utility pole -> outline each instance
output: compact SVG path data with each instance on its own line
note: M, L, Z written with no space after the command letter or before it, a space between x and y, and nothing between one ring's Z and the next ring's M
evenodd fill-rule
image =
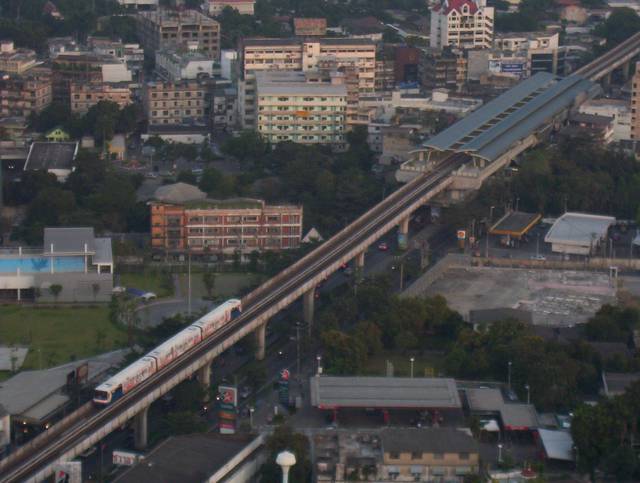
M297 379L300 384L300 322L296 322L296 346L297 344L296 353L296 369Z
M192 312L191 293L191 254L189 249L188 254L188 314L190 317Z

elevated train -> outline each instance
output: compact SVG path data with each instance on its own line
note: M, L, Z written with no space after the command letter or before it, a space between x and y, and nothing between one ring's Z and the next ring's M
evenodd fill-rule
M241 301L237 299L230 299L222 304L155 348L150 352L105 381L95 388L93 401L96 405L105 406L115 401L160 370L170 364L179 357L211 336L222 327L240 315L242 310Z

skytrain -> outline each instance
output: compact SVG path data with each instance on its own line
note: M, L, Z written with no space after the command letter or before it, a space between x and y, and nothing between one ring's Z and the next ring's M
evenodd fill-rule
M242 310L241 301L237 299L230 299L202 317L172 337L95 388L93 400L95 404L104 406L110 404L124 395L162 369L170 364L192 348L200 344L229 322L239 316Z

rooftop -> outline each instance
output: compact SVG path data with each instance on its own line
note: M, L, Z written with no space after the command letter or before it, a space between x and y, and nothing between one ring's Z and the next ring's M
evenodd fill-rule
M219 25L217 21L203 14L196 10L179 10L179 11L160 8L158 10L152 11L143 11L138 13L138 15L151 21L154 23L164 25L188 24L209 25Z
M602 372L603 390L604 394L611 397L612 396L623 394L629 386L639 381L640 381L640 373L624 373Z
M241 435L226 435L222 436L214 433L172 436L161 443L153 450L139 463L114 480L119 483L138 483L144 481L158 483L201 483L228 464L235 455L251 443L251 436Z
M84 253L85 251L92 254L96 251L94 227L48 227L44 229L44 251L46 254L59 253Z
M609 227L615 223L615 217L576 213L566 213L559 217L545 236L545 242L568 245L589 246L604 237L607 233Z
M315 376L310 378L312 405L324 409L343 407L366 408L420 408L461 409L461 404L455 380L446 378L416 378L384 377L351 377Z
M477 453L479 449L478 443L465 431L452 428L385 428L380 433L384 453L395 452L399 453L408 452L447 453L456 452Z
M505 429L510 430L519 430L534 429L538 427L538 423L537 414L534 406L529 404L515 403L506 403L500 389L490 388L467 388L465 392L470 411L483 413L484 412L499 413Z
M78 150L78 142L32 142L23 170L72 170L74 161Z
M192 201L201 200L206 199L206 194L195 186L182 182L161 186L154 192L154 199L164 202L180 204Z
M510 211L497 221L490 229L490 234L495 235L508 235L517 237L521 237L527 233L541 218L541 214L528 213L516 211Z
M343 84L337 85L329 83L308 82L307 75L303 72L256 72L256 78L257 90L258 96L265 95L276 95L280 94L297 95L318 95L339 96L346 97L347 93L347 87Z
M230 198L232 199L218 200L210 199L196 200L185 203L185 208L196 209L262 209L265 204L262 200L246 198Z
M538 433L546 455L550 459L569 461L574 461L574 443L570 432L566 431L551 430L545 429L538 429Z
M88 380L92 381L99 378L112 368L120 364L129 350L124 349L104 354L90 359L77 361L45 370L22 371L9 379L0 383L0 403L12 416L20 416L35 420L37 418L45 418L51 413L66 403L66 396L60 392L66 386L68 373L88 361L89 371Z
M442 151L464 152L491 161L495 160L517 142L524 139L563 109L572 105L577 95L590 90L595 84L576 75L560 79L549 73L540 72L525 80L460 120L452 126L426 141L423 145L426 148Z

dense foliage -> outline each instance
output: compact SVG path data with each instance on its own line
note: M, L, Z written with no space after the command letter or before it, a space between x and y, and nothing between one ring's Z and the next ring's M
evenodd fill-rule
M267 439L266 446L269 455L260 470L260 479L261 483L272 483L281 481L282 477L282 473L280 467L275 463L278 453L286 450L292 452L296 458L296 463L291 469L289 475L289 481L304 483L311 481L312 473L309 444L308 438L304 434L296 433L287 425L279 425Z
M8 204L27 204L26 219L15 234L29 244L38 244L42 242L43 228L47 226L92 226L99 232L106 230L117 232L143 232L148 230L148 207L143 203L137 202L135 193L142 180L138 175L132 176L115 170L108 161L99 158L96 153L88 151L80 151L76 160L77 169L71 173L64 184L59 183L54 176L43 171L25 173L20 183L12 183L7 186L6 197Z
M602 401L595 406L583 405L576 410L572 423L572 433L576 449L577 466L581 471L589 473L591 481L601 481L600 475L596 476L598 472L602 472L620 482L640 480L640 467L634 446L637 442L640 417L640 383L636 382L628 388L624 394L609 400Z

